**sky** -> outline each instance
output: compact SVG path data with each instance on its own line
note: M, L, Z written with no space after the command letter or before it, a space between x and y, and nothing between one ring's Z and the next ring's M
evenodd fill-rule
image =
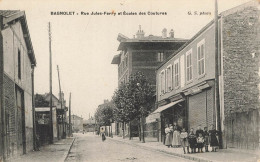
M201 28L214 18L214 8L215 0L142 0L108 0L104 1L82 0L24 0L20 1L12 0L0 0L0 10L20 10L25 11L29 30L37 62L35 73L35 93L43 94L49 92L49 47L48 22L51 23L52 42L53 78L53 94L58 97L59 88L57 70L57 64L60 70L61 88L64 93L67 104L69 106L69 94L72 93L71 102L72 113L88 119L89 115L93 116L98 105L102 104L105 99L111 100L114 92L118 85L117 80L117 65L111 64L113 56L119 53L117 50L119 43L117 39L118 34L121 33L131 38L135 35L140 25L144 31L146 36L150 34L160 36L163 28L174 30L176 38L184 38L188 39L195 35ZM247 0L218 0L218 7L219 13L226 10L249 1ZM112 12L116 13L123 12L136 12L138 15L81 15L81 12L92 14L90 12ZM75 15L51 15L51 12L75 12ZM167 12L167 15L148 15L148 12ZM200 12L211 13L210 15L189 15L188 13ZM139 15L140 12L145 12L147 15Z

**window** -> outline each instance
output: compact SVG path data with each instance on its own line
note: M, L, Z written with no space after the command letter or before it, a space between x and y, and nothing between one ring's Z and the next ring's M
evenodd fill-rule
M19 49L18 50L18 78L21 79L21 53Z
M189 50L186 54L186 75L187 81L191 81L193 76L192 75L192 50Z
M174 86L176 87L180 86L180 71L179 60L176 60L174 63Z
M165 92L165 73L164 69L161 73L160 77L161 87L161 94L164 94Z
M161 62L164 60L163 53L164 52L160 52L159 54L158 52L157 59L160 63Z
M172 65L169 65L167 68L166 72L167 74L167 86L166 84L167 89L165 90L170 91L172 90Z
M202 41L198 43L197 47L198 59L198 72L199 76L205 74L205 40L203 39Z

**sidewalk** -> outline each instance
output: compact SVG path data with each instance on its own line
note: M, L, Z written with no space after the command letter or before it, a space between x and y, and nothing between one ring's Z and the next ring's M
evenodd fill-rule
M139 137L135 137L133 140L129 140L129 138L124 139L121 137L114 136L114 138L107 137L108 140L112 140L116 141L121 142L139 147L150 150L162 152L180 157L192 160L201 162L203 161L207 162L216 161L226 161L230 162L234 161L253 162L257 162L257 160L260 160L260 154L255 152L250 153L240 152L230 149L222 149L217 152L198 153L192 154L184 154L182 148L169 148L165 146L160 142L155 142L153 139L153 141L148 138L146 138L146 143L141 143L138 138ZM208 149L211 151L211 148Z
M66 139L62 139L54 143L54 144L43 146L40 149L40 151L33 151L21 156L16 159L11 160L13 161L25 162L64 162L68 154L75 139L76 138L70 137L72 138L67 137Z

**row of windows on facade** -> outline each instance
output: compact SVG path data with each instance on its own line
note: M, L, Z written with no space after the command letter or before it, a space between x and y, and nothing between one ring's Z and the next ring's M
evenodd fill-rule
M124 68L127 67L128 63L128 57L126 56L119 66L119 72L120 76L124 71ZM164 53L163 52L159 52L158 54L157 52L157 60L158 62L162 62L164 59Z
M175 59L173 67L172 65L167 66L167 68L161 71L160 76L160 85L161 95L167 92L169 92L173 90L174 89L178 89L180 86L180 62L179 59ZM198 75L201 76L205 74L205 44L204 40L197 44L197 59L198 71ZM186 52L186 68L185 73L186 82L190 82L193 78L193 74L192 55L192 50L188 50L190 51ZM181 74L181 75L185 75L183 74Z

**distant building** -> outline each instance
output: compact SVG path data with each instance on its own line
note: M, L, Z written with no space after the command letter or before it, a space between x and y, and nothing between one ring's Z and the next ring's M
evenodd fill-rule
M117 39L119 42L118 51L120 51L119 54L115 55L111 63L118 65L118 85L122 84L127 83L130 75L140 71L144 74L155 89L156 83L156 74L155 72L157 67L173 53L185 43L188 41L185 39L176 38L172 29L170 31L168 36L167 29L162 29L162 36L155 36L153 35L145 36L145 32L141 28L139 25L139 29L136 34L133 38L129 38L119 33ZM123 123L116 123L116 134L122 135ZM137 130L137 125L132 124L133 129ZM126 135L128 129L126 125L125 131L126 129ZM150 136L156 136L151 132ZM151 126L147 126L148 129Z
M34 144L33 135L33 107L32 103L33 85L33 72L36 65L36 61L34 52L24 11L12 10L4 11L6 10L0 10L0 80L0 113L4 119L0 126L3 131L1 137L4 143L0 143L0 148L3 152L4 156L0 155L0 161L6 161L3 159L10 159L24 154L33 150L33 142Z
M62 102L63 101L62 109L61 106L61 100L57 98L53 93L52 95L52 99L53 111L55 108L55 116L53 116L53 130L54 136L53 134L54 140L62 139L60 138L64 137L62 136L67 134L68 130L67 131L68 124L66 120L66 114L67 110L68 110L66 106L66 102L63 98ZM40 119L42 116L40 115L45 113L44 117L49 118L49 110L50 94L48 93L44 93L46 94L37 94L35 95L36 105L36 122L40 116ZM47 139L46 143L47 142L48 142L49 137L43 137L43 134L41 136L42 131L36 133L42 138ZM44 125L41 124L36 126L40 127L44 127L43 130L46 127L50 127L49 126L48 124ZM46 111L40 110L42 111L38 111L38 108L42 108L41 109L45 108ZM62 120L62 116L64 113L64 120ZM42 129L41 128L37 128L37 131ZM43 132L44 134L48 136L50 134L47 134ZM62 96L64 99L64 95L62 92ZM36 124L38 124L37 121Z
M95 132L96 121L95 120L92 116L91 118L90 118L87 120L83 120L83 128L85 132Z
M83 118L76 115L71 115L72 132L74 133L78 133L79 131L83 131Z
M162 141L164 132L163 129L166 124L178 123L178 125L187 129L193 128L195 129L200 125L203 127L210 127L212 123L221 133L222 144L224 148L256 149L259 147L259 111L260 107L259 96L259 76L260 64L259 41L260 35L259 2L252 1L221 13L218 18L219 26L219 43L218 47L219 51L219 80L220 110L216 108L215 73L216 73L215 66L215 25L213 20L204 27L189 41L175 52L157 68L156 78L157 82L156 103L158 107L148 118L158 119L158 125L162 128L159 137Z

